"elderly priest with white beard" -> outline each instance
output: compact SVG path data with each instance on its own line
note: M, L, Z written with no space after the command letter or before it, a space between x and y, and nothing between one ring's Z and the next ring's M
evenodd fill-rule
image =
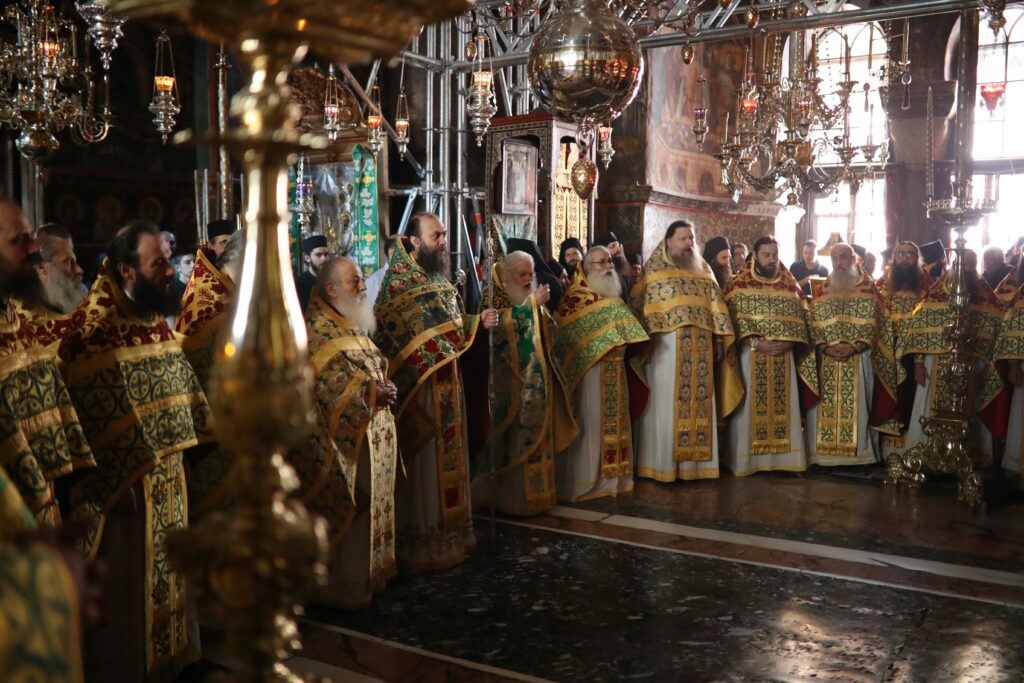
M631 491L633 487L631 405L641 410L647 394L640 356L630 352L649 339L641 324L622 299L624 295L611 253L604 247L594 247L587 252L582 268L578 269L557 310L556 321L559 325L554 351L563 368L568 388L573 395L573 402L581 433L565 453L556 458L556 483L559 499L575 502Z
M397 387L387 379L388 361L368 336L377 329L372 304L359 268L352 260L343 257L330 260L320 266L316 284L306 311L309 352L315 375L315 395L329 438L347 461L343 467L347 482L354 483L355 517L345 535L332 546L328 587L319 591L321 601L349 608L367 607L373 595L396 573L394 518L394 499L397 461L397 440L395 422L391 409L397 398Z
M496 508L505 514L528 515L544 512L556 504L555 475L555 454L567 448L578 433L561 367L552 353L555 325L545 306L549 296L549 286L537 284L534 258L524 251L513 251L493 267L494 307L499 312L499 321L494 333L492 376L495 395L491 411L491 429L488 440L474 461L473 500L478 506L492 500Z
M814 298L811 310L811 331L817 354L819 384L818 403L807 413L806 447L810 463L824 466L869 464L880 460L877 432L870 427L869 422L874 387L877 383L894 401L898 372L890 343L891 329L880 294L866 271L855 263L855 252L848 244L837 244L831 250L832 272Z
M632 291L633 308L640 314L652 341L647 376L652 399L638 422L639 436L637 463L638 476L665 482L714 478L719 476L718 420L735 410L743 396L743 389L736 363L733 328L728 308L711 267L700 255L696 247L696 230L688 221L677 221L669 225L664 239L644 266L642 278Z

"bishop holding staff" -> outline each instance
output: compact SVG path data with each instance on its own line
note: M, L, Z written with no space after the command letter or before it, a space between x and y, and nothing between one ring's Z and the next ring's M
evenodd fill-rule
M556 504L555 477L555 454L567 448L578 433L560 365L552 352L556 327L545 306L549 296L548 286L536 284L534 257L524 251L512 251L499 263L495 264L493 273L494 305L501 317L494 331L493 375L495 397L491 418L492 426L488 441L474 462L474 497L476 504L492 496L497 509L507 514L526 515L544 512Z
M406 233L412 251L399 242L375 305L378 326L373 340L388 360L388 377L398 389L396 416L400 446L410 479L397 492L398 564L411 571L440 570L462 562L476 544L470 515L469 462L464 396L459 359L474 343L480 323L487 329L496 326L499 314L490 308L477 315L465 315L453 285L443 275L449 261L445 227L435 215L421 212L410 219Z

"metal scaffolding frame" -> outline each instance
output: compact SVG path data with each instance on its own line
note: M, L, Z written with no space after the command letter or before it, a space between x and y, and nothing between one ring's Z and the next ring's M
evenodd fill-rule
M408 152L405 158L421 180L418 188L396 188L393 194L410 198L397 232L402 232L411 212L411 201L419 200L426 209L436 211L452 237L453 252L461 258L465 248L462 231L457 227L469 199L480 196L483 188L468 183L466 157L476 147L466 117L467 77L475 63L465 55L466 46L478 29L488 36L491 53L484 60L493 71L499 117L528 114L536 103L529 87L526 67L532 35L549 15L557 11L554 0L539 0L531 12L504 18L502 14L509 5L505 0L478 0L473 10L453 20L430 26L402 53L408 65L419 71L425 83L424 120L425 159L422 164ZM690 43L722 41L749 37L753 31L735 17L742 0L733 0L726 8L711 0L677 0L659 20L627 16L629 9L619 10L643 36L639 42L646 51ZM885 21L956 12L978 6L978 0L912 0L896 4L844 11L845 0L830 0L819 6L812 0L801 0L808 11L804 17L761 20L756 30L773 33L874 21ZM363 105L370 106L367 92L378 74L379 62L375 64L365 89L344 66L340 70ZM709 5L709 10L698 12L695 27L653 33L660 27L674 28L694 6ZM754 2L764 17L769 11L787 6L790 2ZM389 137L396 137L387 113L381 111Z

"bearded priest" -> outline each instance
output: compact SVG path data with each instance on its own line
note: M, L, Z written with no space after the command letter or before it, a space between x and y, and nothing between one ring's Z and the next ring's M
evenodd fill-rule
M168 533L187 527L186 487L183 450L212 439L210 410L200 384L165 319L177 311L179 301L172 280L171 256L155 224L138 220L121 229L113 239L99 277L73 317L71 328L58 350L67 367L67 384L98 466L75 484L71 492L72 508L90 517L92 524L82 542L87 555L104 557L110 568L111 585L118 586L108 625L97 631L88 655L90 680L172 680L185 664L197 657L197 631L186 610L184 576L170 567L166 546Z
M12 301L36 343L43 346L55 345L65 334L72 314L87 293L82 280L83 270L78 264L71 235L66 229L54 222L39 227L34 236L39 249L39 260L34 269L35 277L27 281L30 285L13 297Z
M855 252L848 244L837 244L831 250L832 271L813 300L811 311L811 329L817 352L819 384L819 402L807 412L806 446L811 464L830 466L871 464L880 460L877 433L869 425L872 395L875 385L881 385L894 403L898 372L889 343L891 332L882 301L873 281L864 269L855 263Z
M412 251L398 243L374 309L379 324L373 340L388 360L388 377L397 385L399 400L395 414L400 448L407 466L409 478L396 497L396 510L399 565L411 572L443 569L461 563L476 545L470 514L469 457L464 393L459 360L474 342L479 324L493 329L499 317L494 309L483 310L480 315L465 315L454 287L444 276L448 263L446 228L435 215L421 212L410 219L405 233Z
M971 426L970 440L976 452L992 455L992 427L996 427L997 436L1003 436L1005 431L994 424L987 424L988 413L979 409L995 398L983 391L982 383L986 375L1003 317L1004 307L987 283L977 272L977 254L971 250L965 250L962 266L969 298L969 323L973 329L972 343L964 350L972 366L967 388L943 385L943 376L939 371L941 356L949 352L943 329L951 322L952 309L949 304L949 289L952 284L954 269L946 270L929 290L906 322L896 350L896 358L912 357L914 362L914 379L917 385L909 424L903 448L892 448L891 453L895 456L927 440L920 420L933 414L937 394L948 395L953 392L966 392L970 398Z
M598 246L588 251L556 313L557 330L554 352L562 366L580 427L580 434L566 452L556 457L556 484L559 500L577 502L632 491L633 483L631 419L642 411L647 395L641 357L630 353L649 339L641 324L622 299L624 295L611 253L607 248Z
M318 592L319 601L351 609L368 606L374 593L380 590L396 572L394 509L397 456L397 436L391 408L397 401L397 388L386 377L388 362L368 336L376 330L376 321L360 269L352 260L342 257L328 260L320 267L316 284L306 310L309 351L315 375L315 393L320 411L326 421L327 435L346 460L346 478L354 483L355 517L345 534L331 546L329 584Z
M736 476L745 476L756 472L773 470L802 471L806 469L806 456L801 425L801 404L810 405L815 401L818 383L806 299L795 279L778 260L778 242L772 236L761 236L752 246L752 257L730 282L724 293L740 345L740 363L746 391L743 403L731 419L729 428L731 448L726 463Z
M4 311L0 322L0 437L0 466L4 469L40 525L56 530L63 522L56 494L62 480L66 483L96 465L56 361L56 349L40 339L37 331L14 308L15 291L24 292L37 282L38 256L28 220L17 204L3 200L0 204L0 301Z
M903 449L917 385L914 380L914 364L912 356L896 357L896 349L905 333L904 329L908 319L933 283L932 279L921 266L919 249L915 243L903 240L893 248L892 262L876 284L890 323L888 346L894 359L898 363L896 396L890 396L881 384L876 384L872 399L871 418L874 429L880 432L880 444L881 454L884 458L892 449Z
M641 279L633 288L632 301L651 337L647 374L651 401L638 422L637 475L665 482L717 478L719 474L718 420L736 410L744 393L735 356L733 327L727 306L710 264L700 257L696 245L696 228L682 219L669 225L664 238L645 265Z
M506 514L519 515L540 514L557 503L555 484L555 454L567 448L578 433L561 367L552 354L555 326L545 306L550 294L548 285L537 285L534 257L523 251L512 251L493 268L494 306L500 317L494 335L492 374L495 396L491 417L492 427L486 443L474 461L473 494L475 506L492 499L496 509Z

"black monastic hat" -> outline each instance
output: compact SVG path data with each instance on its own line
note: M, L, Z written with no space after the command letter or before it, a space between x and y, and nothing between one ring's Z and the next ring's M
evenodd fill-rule
M703 258L710 264L714 263L714 258L722 251L731 251L729 242L727 238L723 236L716 236L706 242L703 252Z
M592 243L592 246L602 246L607 247L614 242L619 242L619 240L613 231L609 231L595 238Z
M237 227L237 221L233 219L218 219L207 224L207 237L211 239L219 236L230 235L236 231Z
M328 247L327 238L323 235L314 234L302 240L302 251L306 254L310 254L315 249Z
M933 265L943 260L945 256L945 248L941 241L937 240L932 242L927 243L920 246L920 251L922 259L927 266Z

